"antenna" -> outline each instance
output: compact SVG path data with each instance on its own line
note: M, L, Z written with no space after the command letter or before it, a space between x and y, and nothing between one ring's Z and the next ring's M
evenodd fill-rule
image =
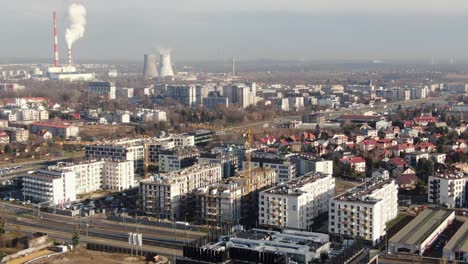
M235 58L233 55L232 60L232 77L236 76L235 75Z

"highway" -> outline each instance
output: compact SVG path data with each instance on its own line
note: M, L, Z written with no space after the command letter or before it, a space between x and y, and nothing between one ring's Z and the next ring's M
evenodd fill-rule
M97 216L82 218L76 218L57 215L42 212L40 217L32 217L32 209L10 204L2 203L0 211L2 216L6 219L7 229L11 231L18 229L22 232L46 232L52 238L70 241L73 233L76 229L80 231L82 242L91 242L123 247L128 247L128 232L137 232L143 234L143 242L145 250L153 251L165 255L180 255L184 243L198 238L206 234L189 230L175 230L170 228L147 226L139 225L135 223L118 223L109 221Z

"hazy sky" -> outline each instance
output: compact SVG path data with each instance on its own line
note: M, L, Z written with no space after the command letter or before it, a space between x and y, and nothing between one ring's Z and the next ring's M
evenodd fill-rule
M75 59L113 59L142 60L143 53L155 52L158 47L172 48L176 60L200 60L223 59L234 55L240 59L257 59L261 58L321 60L326 59L425 59L429 60L432 55L439 61L453 57L460 60L468 58L468 0L164 0L81 0L88 10L88 23L86 35L73 46ZM52 9L59 12L59 43L64 50L64 34L67 5L74 1L58 0L0 0L0 58L47 58L53 56L52 19ZM61 58L66 53L62 49Z

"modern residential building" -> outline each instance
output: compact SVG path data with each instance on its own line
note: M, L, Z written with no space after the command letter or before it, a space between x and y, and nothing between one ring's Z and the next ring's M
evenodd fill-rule
M316 173L312 172L298 178L293 179L261 192L259 203L259 224L263 226L282 228L290 228L302 230L310 230L315 218L320 215L328 212L328 207L331 199L333 198L335 189L335 180L330 174Z
M304 175L310 172L319 172L327 174L333 174L333 161L331 160L326 160L319 158L312 157L303 155L298 155L290 158L292 162L296 163L296 171L298 176Z
M104 189L106 190L121 191L135 186L134 171L134 165L132 161L104 160L88 160L88 161L69 163L61 162L54 166L49 167L49 169L68 171L73 171L76 175L76 194L82 194Z
M185 214L192 211L195 207L193 197L193 192L198 189L220 181L222 176L221 165L201 165L197 164L188 168L159 175L140 181L140 193L143 199L143 208L146 213L162 219L184 219Z
M192 147L190 148L177 148L166 150L161 151L159 154L159 172L166 172L177 171L184 168L190 167L196 163L199 156L199 152L197 148Z
M277 174L277 182L279 183L288 181L296 177L296 163L294 163L285 159L272 159L260 157L252 157L250 167L253 168L270 168L275 170ZM247 161L244 161L242 166L243 170L247 170Z
M170 85L165 89L167 89L167 93L168 97L186 106L191 107L196 105L196 86L194 85Z
M414 152L406 153L405 156L405 160L409 166L416 167L418 163L419 160L425 158L425 159L429 159L429 153L420 151L416 151Z
M348 237L352 238L359 237L372 242L374 245L380 242L382 238L386 233L386 223L396 217L398 212L398 187L393 180L383 177L378 176L370 178L364 183L337 196L330 201L329 214L329 233L334 235Z
M56 136L66 138L75 137L79 136L79 129L77 126L64 122L47 122L39 121L41 122L36 122L32 124L31 128L31 132L34 133L38 133L39 131L46 130L50 132L53 136Z
M229 105L229 101L228 97L221 96L219 92L211 92L207 95L209 96L202 99L203 105L205 107L209 109L214 109L218 107L228 107Z
M463 172L454 172L450 173L448 172L443 174L437 174L429 177L428 182L428 202L445 206L451 208L468 208L468 198L467 194L468 186L468 174Z
M116 87L114 82L90 82L88 85L88 91L91 95L92 94L105 97L107 99L112 100L116 99Z
M226 181L225 182L215 183L214 184L197 189L195 193L196 199L196 212L197 218L200 223L212 226L235 225L239 224L241 219L242 205L243 187L237 183Z
M175 134L171 136L174 142L175 147L182 148L187 147L191 147L195 146L195 137L194 135L184 134Z
M171 137L167 137L165 138L156 138L152 139L148 142L146 144L149 165L159 165L159 154L163 151L173 149L175 146L174 142Z
M238 170L238 157L235 152L225 151L220 152L210 153L201 153L198 159L198 164L209 164L218 163L222 165L223 178L228 178L235 175Z
M194 137L194 142L195 146L205 146L214 140L214 136L215 134L213 131L209 130L194 130L196 131L189 132L188 135L193 135Z
M94 145L85 145L85 159L104 159L121 160L134 161L134 169L136 173L142 173L144 170L144 161L145 157L144 140L142 139L125 139L116 141L108 142L103 142L102 144Z
M45 170L39 170L33 173L23 176L23 187L22 191L25 198L35 202L49 202L50 205L63 205L72 202L76 200L76 184L75 180L76 176L74 172L68 172Z

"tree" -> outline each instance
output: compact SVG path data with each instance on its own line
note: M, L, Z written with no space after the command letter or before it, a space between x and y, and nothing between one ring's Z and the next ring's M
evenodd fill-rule
M4 153L9 155L10 153L11 155L12 150L11 146L8 144L6 145L5 145L4 149Z
M328 140L329 139L329 135L328 132L325 131L320 134L320 139L324 140Z
M0 235L5 234L6 232L5 227L5 223L4 219L0 217Z
M76 247L78 244L79 246L80 240L80 235L78 230L75 230L72 237L72 245Z

